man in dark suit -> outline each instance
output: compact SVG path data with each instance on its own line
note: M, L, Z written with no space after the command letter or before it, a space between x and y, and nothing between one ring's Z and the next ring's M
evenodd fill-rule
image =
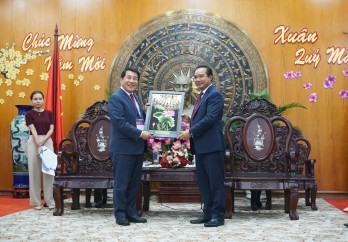
M195 84L201 92L198 98L191 116L191 124L190 129L182 132L179 138L185 140L190 139L192 152L195 154L196 164L196 171L200 192L204 205L203 212L203 216L197 219L189 221L193 224L204 224L205 227L215 227L224 225L225 204L224 181L224 157L225 147L222 129L222 119L224 103L223 94L212 85L213 76L211 68L207 66L199 66L195 69L194 80ZM188 118L185 114L182 118Z
M133 94L138 85L140 74L135 68L126 68L121 74L121 86L110 98L108 105L108 109L110 117L111 123L110 151L113 163L114 186L113 195L114 212L117 224L125 226L130 225L130 222L141 223L146 223L147 220L138 216L135 206L137 194L141 184L142 167L146 141L151 135L148 131L144 131L144 126L145 114L138 97Z

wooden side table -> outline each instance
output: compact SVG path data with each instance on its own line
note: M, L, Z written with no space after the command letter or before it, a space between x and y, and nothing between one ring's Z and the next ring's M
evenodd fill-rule
M183 202L182 198L183 199L187 198L189 202L195 201L196 202L200 202L200 198L196 175L196 171L195 167L183 168L179 168L175 170L167 168L163 168L143 167L142 182L142 188L138 194L137 205L137 209L140 215L144 211L149 211L150 191L150 182L165 182L167 185L173 183L179 184L183 184L183 186L168 186L171 188L166 190L167 195L168 193L172 197L180 197L179 201L176 199L170 202ZM162 202L167 202L165 201L159 201Z

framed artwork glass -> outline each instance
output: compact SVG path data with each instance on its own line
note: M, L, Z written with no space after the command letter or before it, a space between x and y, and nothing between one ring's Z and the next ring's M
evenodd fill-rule
M150 91L149 98L149 104L150 104L147 108L147 113L145 123L145 130L152 132L154 137L163 137L176 138L179 136L181 129L182 115L184 103L184 92L162 91Z

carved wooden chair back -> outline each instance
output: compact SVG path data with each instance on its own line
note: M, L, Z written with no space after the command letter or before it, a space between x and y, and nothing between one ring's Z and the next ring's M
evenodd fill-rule
M110 155L108 149L109 149L110 129L110 120L108 116L101 116L91 121L87 119L81 119L75 123L72 130L74 134L72 137L73 143L78 146L73 148L77 150L78 156L78 173L85 173L102 175L104 173L111 173L112 169L112 164Z
M253 172L258 173L272 173L289 172L290 147L290 143L292 135L292 125L287 119L281 116L268 117L262 114L256 113L252 113L249 117L235 116L228 121L225 127L225 134L229 149L230 149L231 171L245 173ZM238 128L231 129L231 127L234 122L241 122L242 124Z
M109 147L110 129L110 120L108 116L107 105L107 101L98 101L88 108L80 120L76 121L69 133L67 137L60 142L59 149L65 152L60 152L62 157L61 158L62 163L59 169L60 175L67 174L86 173L100 175L110 175L112 171L112 164L110 155L108 151Z

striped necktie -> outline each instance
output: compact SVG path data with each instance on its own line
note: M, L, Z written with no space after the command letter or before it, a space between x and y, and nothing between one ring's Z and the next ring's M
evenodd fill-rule
M191 122L190 126L192 126L193 122L193 119L197 111L201 101L203 95L203 91L202 93L201 91L198 97L197 101L192 114L191 117Z
M138 111L138 107L137 107L135 99L133 94L130 94L131 99L134 105L135 105L137 109Z

